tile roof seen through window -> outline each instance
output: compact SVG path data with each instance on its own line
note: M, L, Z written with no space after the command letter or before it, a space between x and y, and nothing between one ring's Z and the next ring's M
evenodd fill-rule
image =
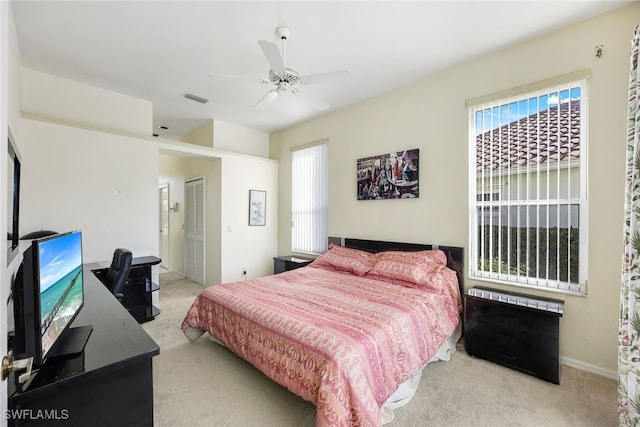
M510 168L518 169L533 164L543 164L547 162L570 161L580 159L580 100L571 100L523 118L484 133L477 136L477 171L504 170Z

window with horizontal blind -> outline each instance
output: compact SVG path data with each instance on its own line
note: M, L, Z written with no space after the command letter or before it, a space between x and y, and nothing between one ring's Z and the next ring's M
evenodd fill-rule
M575 294L586 294L587 220L587 176L586 171L587 105L586 78L558 83L516 95L469 104L470 117L470 278Z
M324 142L298 149L293 149L292 154L292 250L296 252L318 254L325 252L327 248L328 230L328 166L327 143Z

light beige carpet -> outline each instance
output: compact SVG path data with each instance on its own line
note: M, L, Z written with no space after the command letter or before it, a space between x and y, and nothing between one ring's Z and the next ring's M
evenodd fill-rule
M180 331L180 325L195 296L202 290L201 286L171 273L163 273L161 277L160 303L162 312L155 320L142 325L160 346L160 355L154 358L154 403L155 425L163 427L190 426L269 427L315 427L315 407L272 381L229 351L204 337L190 344ZM426 366L417 394L409 404L396 411L396 418L388 427L461 426L550 426L603 427L616 425L616 381L562 365L560 386L555 385L483 360L468 356L459 344L459 349L450 362L437 362Z

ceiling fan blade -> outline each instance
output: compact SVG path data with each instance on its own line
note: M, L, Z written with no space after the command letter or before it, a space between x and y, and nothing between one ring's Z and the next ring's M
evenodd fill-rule
M275 44L265 40L260 40L258 42L272 70L277 73L281 74L285 72L285 68L284 61L278 48Z
M224 79L243 80L256 82L261 83L270 83L264 78L257 77L253 76L235 75L219 74L211 73L208 75L210 78L217 79Z
M353 77L353 75L350 71L342 70L343 71L338 71L321 73L313 74L300 77L305 85L309 85L321 83L334 82L345 80L349 78Z
M277 97L279 93L277 89L273 89L265 94L254 106L253 108L256 109L266 109Z

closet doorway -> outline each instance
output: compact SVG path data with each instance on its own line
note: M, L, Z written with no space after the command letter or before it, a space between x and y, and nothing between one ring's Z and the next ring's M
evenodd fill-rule
M204 177L199 177L190 179L185 181L185 273L187 278L191 280L204 285L205 271L205 265L204 261L205 253L205 220L205 181Z

